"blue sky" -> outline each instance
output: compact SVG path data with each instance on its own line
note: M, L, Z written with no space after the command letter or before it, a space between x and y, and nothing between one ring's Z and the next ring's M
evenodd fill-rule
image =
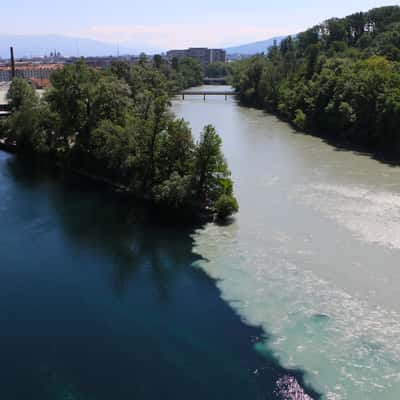
M140 0L69 0L65 1L49 0L34 1L30 0L1 0L1 16L0 33L21 34L32 34L55 33L71 36L86 37L133 47L164 49L194 45L225 46L266 39L278 35L295 33L333 16L344 16L351 13L380 6L399 4L395 1L379 0L336 0L332 1L302 0L241 0L237 3L233 0L204 0L193 2L177 0Z

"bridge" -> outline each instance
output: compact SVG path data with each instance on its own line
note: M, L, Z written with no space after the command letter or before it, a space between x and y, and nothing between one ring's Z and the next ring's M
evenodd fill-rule
M202 90L185 90L181 92L182 96L182 100L185 100L185 96L203 96L205 102L207 96L224 96L226 101L228 97L229 96L233 96L236 94L234 90L222 91Z

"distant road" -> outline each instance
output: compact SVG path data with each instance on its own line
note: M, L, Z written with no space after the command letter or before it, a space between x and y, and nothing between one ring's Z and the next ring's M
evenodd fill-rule
M10 86L10 82L0 82L0 105L7 104L8 104L8 102L6 98L8 90Z

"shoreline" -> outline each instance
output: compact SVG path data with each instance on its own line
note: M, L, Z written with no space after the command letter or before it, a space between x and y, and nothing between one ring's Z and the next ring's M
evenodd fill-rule
M173 220L176 222L184 222L200 224L205 224L211 222L219 223L219 222L215 214L207 210L203 210L196 212L190 206L185 209L172 209L164 205L160 205L156 203L149 198L136 196L130 191L128 187L114 182L107 178L93 174L87 171L76 168L63 166L61 162L55 162L54 165L58 170L77 176L91 182L93 184L98 184L110 189L116 194L132 198L132 200L138 203L143 203L153 208L163 220ZM6 139L0 139L0 151L2 151L12 155L18 156L17 145L14 143L7 143ZM229 223L233 217L224 222ZM22 160L26 161L23 157Z
M296 127L293 122L278 113L268 111L261 107L258 107L254 105L248 105L240 101L237 95L235 97L238 102L239 106L250 109L259 110L268 115L274 116L280 121L289 125L293 130L295 134L300 134L310 136L321 139L323 141L327 144L333 147L338 151L347 151L352 152L358 155L363 155L382 163L391 166L400 166L400 149L395 152L383 149L374 149L374 146L366 144L353 142L345 138L345 134L343 131L340 136L335 138L329 134L319 133L318 131L310 130L302 130Z
M16 154L17 152L17 148L15 143L9 143L8 144L7 139L0 139L0 150L7 152L11 154Z

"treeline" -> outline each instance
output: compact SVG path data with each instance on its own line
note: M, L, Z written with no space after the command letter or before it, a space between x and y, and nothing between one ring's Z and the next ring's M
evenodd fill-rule
M3 133L8 139L16 141L18 152L34 157L53 161L60 165L104 178L123 187L137 197L147 199L172 209L187 210L191 212L208 211L217 213L219 217L224 218L237 211L238 206L233 194L233 185L228 167L221 150L221 139L212 126L206 126L199 140L195 142L188 124L184 120L175 118L169 110L171 96L178 86L190 85L197 75L196 68L192 69L191 61L184 60L171 68L161 63L152 65L144 61L136 65L117 63L110 69L102 71L90 68L81 61L74 65L68 65L51 75L51 87L40 100L31 86L24 80L15 78L8 93L9 102L13 112L6 122Z
M169 82L173 85L175 90L180 90L203 84L205 72L202 64L196 60L188 57L178 59L176 58L173 59L171 65L163 60L160 56L155 56L154 61L154 66L164 74Z
M366 146L375 151L389 150L400 154L400 7L393 6L374 9L365 13L357 13L342 19L333 18L293 37L288 37L278 46L273 46L266 55L259 55L247 60L235 63L233 82L241 102L246 105L260 107L279 116L292 123L299 129L312 131L335 138Z
M207 77L212 78L217 78L226 77L230 76L232 72L231 68L231 64L222 62L215 62L210 64L206 67L206 71L205 73Z

